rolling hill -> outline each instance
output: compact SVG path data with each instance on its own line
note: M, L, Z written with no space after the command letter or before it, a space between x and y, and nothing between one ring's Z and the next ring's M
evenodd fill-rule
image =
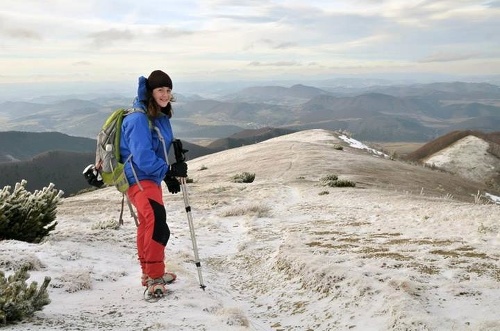
M409 160L414 161L459 175L463 178L472 179L483 182L489 187L493 189L500 189L500 132L485 133L476 131L465 130L467 131L454 131L427 143L415 151L405 156Z

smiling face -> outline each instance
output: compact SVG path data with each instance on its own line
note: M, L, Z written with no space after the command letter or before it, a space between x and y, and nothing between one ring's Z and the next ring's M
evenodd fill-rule
M153 89L152 94L153 98L160 107L166 107L167 105L170 101L172 97L172 90L168 87L161 87Z

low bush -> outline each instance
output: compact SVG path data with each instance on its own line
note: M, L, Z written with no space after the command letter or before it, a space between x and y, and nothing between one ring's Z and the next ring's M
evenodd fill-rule
M35 311L42 310L43 306L49 304L50 300L48 295L47 288L50 282L50 277L45 277L43 284L38 288L37 282L32 282L28 287L26 280L29 278L28 267L23 267L7 278L4 273L0 271L0 326L9 324L13 322L20 321L32 316Z
M11 186L5 186L0 192L0 240L12 239L32 243L38 243L50 233L57 226L56 217L56 208L64 192L53 189L55 185L51 183L48 187L44 187L41 191L29 192L25 189L26 180L22 180L21 183L17 183L11 193Z

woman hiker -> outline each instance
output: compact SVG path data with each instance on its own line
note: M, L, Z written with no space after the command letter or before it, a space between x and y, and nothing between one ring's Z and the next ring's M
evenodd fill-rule
M170 231L166 221L166 212L163 201L161 184L164 180L170 193L174 194L180 192L180 185L176 177L187 177L187 166L185 162L168 164L168 152L174 138L170 122L172 115L172 81L168 74L160 70L155 70L147 78L140 76L138 84L138 94L133 103L133 107L141 109L145 112L132 112L123 119L120 143L120 150L122 161L126 160L132 155L130 162L125 162L125 173L130 186L127 193L130 200L137 210L139 225L137 229L137 245L138 257L142 273L142 285L147 287L148 295L158 297L163 296L166 290L165 285L175 281L176 277L174 273L165 270L165 248L170 236Z

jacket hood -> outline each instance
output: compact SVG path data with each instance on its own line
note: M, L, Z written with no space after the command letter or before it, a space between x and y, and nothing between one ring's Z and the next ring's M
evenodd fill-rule
M148 97L147 80L144 76L140 76L138 80L138 84L137 95L134 100L133 105L134 108L139 108L145 110L146 110L147 101Z

